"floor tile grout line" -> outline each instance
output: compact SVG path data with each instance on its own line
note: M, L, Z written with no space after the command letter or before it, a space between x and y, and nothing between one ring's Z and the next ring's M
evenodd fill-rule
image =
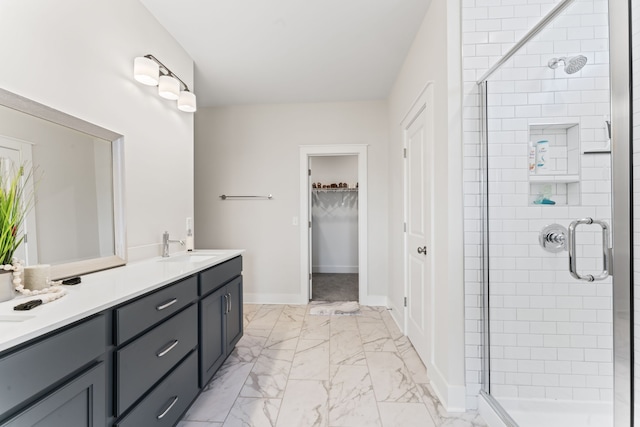
M371 373L371 368L367 357L367 353L364 349L364 344L362 341L362 335L360 329L360 323L356 321L356 323L362 346L366 365L367 369L367 373L371 384L371 389L373 393L374 400L378 416L379 424L381 426L383 426L382 414L381 413L377 394L373 383L373 379Z

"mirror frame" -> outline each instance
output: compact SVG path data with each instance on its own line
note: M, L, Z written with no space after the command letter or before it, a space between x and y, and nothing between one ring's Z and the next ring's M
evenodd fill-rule
M114 224L114 255L66 263L51 265L51 279L56 280L80 275L125 265L127 261L126 231L124 199L124 136L24 97L0 88L0 105L13 109L50 122L112 142L112 160Z

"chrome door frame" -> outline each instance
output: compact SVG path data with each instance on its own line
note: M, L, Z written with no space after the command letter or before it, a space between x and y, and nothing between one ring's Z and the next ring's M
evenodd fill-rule
M633 425L633 328L631 323L633 306L632 302L633 294L633 237L632 138L632 118L631 42L631 1L609 0L609 21L611 116L612 121L611 150L612 154L613 266L613 306L614 410L614 427L627 427Z

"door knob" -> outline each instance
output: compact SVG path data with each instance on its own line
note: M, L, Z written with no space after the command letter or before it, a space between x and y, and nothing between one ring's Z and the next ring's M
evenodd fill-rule
M417 250L418 253L421 254L427 255L427 247L425 246L423 247L418 247Z

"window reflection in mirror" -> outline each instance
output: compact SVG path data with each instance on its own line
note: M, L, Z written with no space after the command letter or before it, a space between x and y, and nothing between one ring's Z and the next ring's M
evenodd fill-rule
M28 241L20 247L16 254L19 259L25 260L27 265L40 264L52 264L52 279L77 275L125 264L126 256L122 199L122 137L115 133L0 89L0 157L10 159L16 164L32 164L35 171L35 205L24 223Z

